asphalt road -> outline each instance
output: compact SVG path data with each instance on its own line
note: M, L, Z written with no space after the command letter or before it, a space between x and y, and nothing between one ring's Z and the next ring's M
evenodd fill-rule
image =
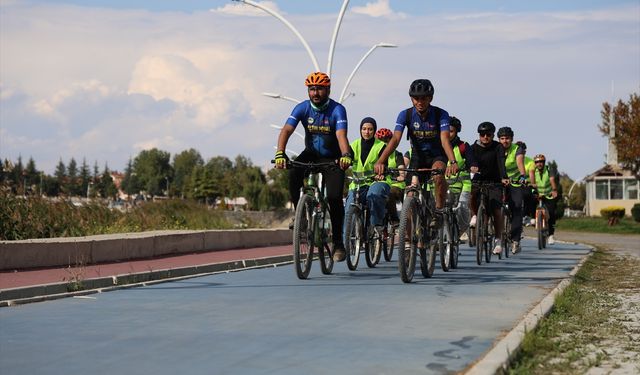
M176 374L447 374L463 370L484 354L576 266L590 250L583 245L560 244L539 252L532 241L525 241L523 252L511 258L477 266L474 251L463 246L459 269L446 273L437 268L433 279L423 279L418 270L413 284L402 284L395 261L368 270L363 258L357 271L349 272L345 263L337 264L332 275L323 275L315 262L309 280L297 280L292 266L249 270L189 279L74 298L61 299L0 309L0 373L7 374Z

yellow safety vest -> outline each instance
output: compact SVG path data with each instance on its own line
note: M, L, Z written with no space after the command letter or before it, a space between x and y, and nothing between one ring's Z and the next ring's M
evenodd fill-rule
M363 165L361 158L361 138L351 143L351 147L354 151L354 155L352 167L352 171L355 173L373 172L375 163L378 159L378 156L381 150L385 145L385 143L377 139L374 140L374 143ZM355 184L351 183L348 188L352 190L356 188ZM366 184L370 185L371 183Z
M552 198L551 191L552 193L552 187L550 181L549 170L546 164L541 172L537 168L535 171L535 182L537 186L538 193L547 197L548 198Z
M454 156L457 164L460 171L458 175L464 178L464 180L450 185L453 191L457 191L470 192L471 190L471 182L469 179L470 175L468 171L464 170L466 166L466 160L463 156L459 148L459 144L453 147Z
M390 168L397 168L397 155L400 154L400 157L403 157L401 153L397 151L394 151L390 156L387 161L389 169ZM404 190L407 184L403 181L396 181L392 180L392 176L387 176L386 182L387 182L390 186L400 188L398 189Z

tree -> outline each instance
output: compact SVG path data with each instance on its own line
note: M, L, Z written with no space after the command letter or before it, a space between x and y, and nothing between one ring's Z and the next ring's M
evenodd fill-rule
M133 165L133 170L136 174L142 188L149 194L153 196L161 194L166 184L166 177L172 178L173 174L170 162L170 153L153 148L154 149L141 151L134 160Z
M79 195L86 195L88 199L90 193L88 188L91 181L91 174L90 169L87 163L86 162L86 158L83 158L82 164L80 169L80 173L79 177L80 181L80 190L82 194Z
M565 173L560 173L560 186L564 192L565 197L568 205L570 209L575 210L581 210L584 208L586 200L586 185L583 183L576 183L574 187L574 181Z
M201 166L205 164L199 152L192 148L179 153L181 154L174 155L173 164L174 175L173 186L173 190L183 197L189 195L189 192L193 190L191 183L191 176L196 166Z
M67 172L68 180L66 183L67 190L71 196L77 195L81 195L81 187L78 181L78 172L77 163L73 157L72 157L67 167Z
M611 124L611 114L613 113L615 128L615 134L613 140L616 146L618 154L618 161L624 168L632 171L637 178L640 178L640 142L637 141L640 139L640 97L635 93L630 95L629 102L618 101L617 105L613 109L610 103L603 103L603 108L601 112L602 124L598 125L599 130L608 137Z
M113 181L108 165L105 164L104 170L99 179L94 186L97 191L102 197L115 199L117 193L117 189Z
M63 193L68 193L68 191L66 187L66 180L67 176L66 167L61 158L60 158L59 162L54 173L55 178L56 178L58 194Z
M35 187L39 185L40 179L40 173L37 169L34 159L30 157L25 168L23 172L23 176L25 179L26 189L29 194L37 194L37 188Z
M121 185L122 188L125 193L130 196L136 194L140 193L141 187L137 175L133 171L133 162L131 158L130 158L125 169L123 179Z

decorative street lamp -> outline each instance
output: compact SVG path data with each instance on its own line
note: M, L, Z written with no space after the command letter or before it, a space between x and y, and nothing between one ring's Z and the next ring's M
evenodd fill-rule
M348 78L346 82L339 98L338 102L343 102L345 98L345 94L352 79L359 68L362 64L373 51L378 48L397 48L398 46L394 44L386 43L379 43L372 46L369 50L361 59L354 68Z
M303 141L303 142L305 141L305 137L300 133L298 131L294 131L294 134L301 138ZM273 128L281 130L283 127L284 126L280 126L273 124L268 125Z
M296 103L300 103L301 101L297 99L279 94L280 93L275 93L263 92L262 95L273 98L277 99L281 99L289 101Z

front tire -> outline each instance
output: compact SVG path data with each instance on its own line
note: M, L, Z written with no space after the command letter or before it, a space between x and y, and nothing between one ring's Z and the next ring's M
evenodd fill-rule
M398 264L401 280L406 283L410 283L412 281L415 271L416 256L417 250L417 245L422 236L422 227L419 212L418 199L415 197L407 197L404 202L400 217L400 222L398 230L399 235L398 246Z
M486 227L484 222L485 220L485 210L483 206L478 207L476 226L475 228L476 236L475 244L476 242L476 260L478 265L481 265L483 261L483 253L485 246L485 233Z
M365 252L365 259L368 267L373 268L377 265L380 259L382 251L383 243L383 239L378 237L372 225L369 225L369 233L368 237L369 241L367 248Z
M310 195L303 194L299 199L296 211L293 234L293 241L294 253L293 255L296 274L299 279L306 279L310 273L315 245L315 233L313 212L314 208L313 199Z
M389 222L386 226L386 232L387 238L384 244L383 248L384 252L383 251L385 261L390 262L392 259L394 249L396 232L398 227Z
M347 265L350 271L356 271L359 262L360 254L365 241L364 226L362 220L360 208L353 207L347 216L346 227L346 241L345 245L347 256Z
M440 259L441 266L444 272L448 272L451 267L452 241L453 242L450 228L449 221L445 215L442 226L438 231L438 244Z
M334 264L332 248L333 248L333 235L330 214L326 207L323 216L324 223L317 220L316 230L322 231L322 246L319 247L319 255L322 274L331 274Z

